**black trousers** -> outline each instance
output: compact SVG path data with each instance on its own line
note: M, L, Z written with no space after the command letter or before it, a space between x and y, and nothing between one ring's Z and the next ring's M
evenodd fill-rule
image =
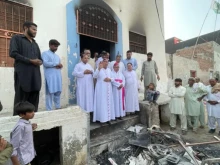
M14 87L15 89L14 106L14 108L16 104L23 101L27 101L31 103L35 106L35 112L37 112L38 111L39 97L40 92L38 91L27 92L23 91L18 80L19 79L15 79ZM15 108L14 111L13 116L18 115L15 111Z

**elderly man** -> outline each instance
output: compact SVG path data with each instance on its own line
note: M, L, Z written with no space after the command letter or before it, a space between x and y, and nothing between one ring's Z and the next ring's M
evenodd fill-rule
M93 112L93 104L94 90L93 77L93 73L94 71L91 65L89 64L88 63L89 57L87 54L83 54L81 58L81 62L76 65L74 69L73 74L77 79L77 92L76 90L77 98L77 103L81 108L87 112Z
M137 75L135 71L133 70L131 62L127 64L127 69L124 73L125 81L125 107L126 113L130 113L135 114L135 111L139 111L139 105L138 94L139 86L137 78Z
M115 120L115 113L113 97L112 88L112 82L113 80L111 76L111 70L107 67L108 65L108 61L109 60L105 59L103 61L99 63L99 67L96 70L93 76L93 77L97 79L95 90L94 99L94 108L93 121L101 121L99 122L104 123L108 122L110 125L110 121L112 120Z
M207 94L205 89L201 87L200 87L196 84L195 83L195 78L189 78L188 83L188 85L186 87L185 101L186 113L187 111L188 126L193 129L193 132L197 133L198 124L200 113L200 108L201 104L199 100L198 99L203 97L203 96Z
M213 78L212 77L209 81L210 85L207 87L208 93L208 95L204 98L207 102L207 107L208 119L208 123L209 129L210 127L209 133L215 133L216 127L216 123L217 121L219 128L220 126L220 90L215 90L215 89L217 86L217 81ZM220 136L220 131L218 135Z
M200 128L202 128L202 130L205 126L205 114L204 105L203 101L202 101L206 94L207 94L207 90L205 85L201 82L199 77L196 77L195 79L196 83L195 83L196 85L194 86L198 86L201 91L202 88L202 91L205 91L204 96L203 96L199 98L198 97L198 101L200 102L200 117L199 115Z
M127 70L127 66L129 66L126 64L131 63L132 64L132 68L135 72L138 67L137 60L135 58L131 58L132 54L132 51L128 50L127 53L127 58L123 60L124 65Z
M122 72L122 74L125 70L124 64L125 63L121 62L121 55L117 55L116 57L116 61L112 61L110 64L110 68L113 72L115 63L118 63L119 67L119 72Z
M113 94L114 102L115 114L116 118L123 119L121 118L125 116L125 92L124 88L125 84L125 79L123 74L119 71L120 69L120 67L118 63L116 62L113 67L112 76L110 76L114 79L113 84Z
M149 84L152 83L156 86L157 82L157 80L159 81L160 79L158 71L158 68L156 62L153 60L152 59L153 53L149 52L148 54L147 52L147 60L144 62L143 62L141 74L141 80L142 82L144 76L144 84L145 90L144 95L146 95L146 91Z
M181 124L182 134L185 135L187 131L187 123L185 107L184 101L184 97L186 92L186 88L181 86L182 80L180 78L176 78L178 79L175 79L175 87L171 87L168 94L171 99L169 106L171 114L170 117L170 128L171 130L175 130L176 128L176 119L177 115L178 115L181 121Z

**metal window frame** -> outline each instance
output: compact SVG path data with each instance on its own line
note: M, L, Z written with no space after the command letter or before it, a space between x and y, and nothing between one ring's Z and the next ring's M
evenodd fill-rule
M147 37L144 35L131 31L129 31L129 49L134 52L136 53L145 54L147 53ZM142 41L143 39L144 43L140 42L141 39ZM143 51L139 51L140 48ZM133 37L134 35L135 37L135 38Z

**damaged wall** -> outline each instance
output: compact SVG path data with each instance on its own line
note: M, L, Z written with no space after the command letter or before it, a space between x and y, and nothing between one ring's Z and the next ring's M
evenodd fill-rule
M89 115L83 111L77 106L74 106L63 109L49 112L42 112L36 113L34 119L30 121L33 123L37 123L38 127L36 131L46 130L51 129L55 127L61 127L60 138L61 153L61 157L62 165L79 165L86 164L88 157L88 151L89 131L88 133L89 127ZM6 140L10 140L10 133L18 120L18 117L5 117L0 119L0 133Z
M189 77L191 77L191 75L190 71L196 71L196 76L200 78L203 83L207 85L210 77L215 76L220 70L220 49L218 44L214 42L209 42L198 45L197 46L195 50L194 57L192 58L194 47L185 48L177 51L173 56L172 61L171 59L171 55L169 54L166 55L167 62L167 66L168 70L167 71L169 75L173 75L173 79L178 78L182 78L183 82L183 85L186 85ZM173 66L173 71L172 69Z

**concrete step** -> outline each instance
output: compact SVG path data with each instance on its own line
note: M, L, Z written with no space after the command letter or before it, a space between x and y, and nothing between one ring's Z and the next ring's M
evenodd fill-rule
M137 115L132 115L134 116L128 116L123 118L123 120L118 120L111 122L111 125L107 125L101 126L100 124L96 123L91 123L90 128L90 154L91 158L93 158L101 153L106 150L110 150L108 151L114 150L127 142L130 136L134 133L126 131L126 129L130 127L131 126L138 124L140 120L138 119L141 118Z

